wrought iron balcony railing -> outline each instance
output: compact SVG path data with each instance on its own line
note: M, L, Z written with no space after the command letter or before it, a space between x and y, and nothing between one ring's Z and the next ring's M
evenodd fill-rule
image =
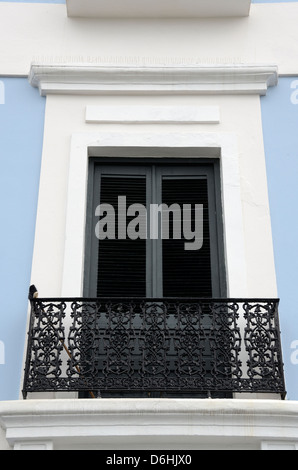
M23 391L24 399L28 392L59 391L89 392L92 396L149 396L157 392L165 396L231 396L236 392L279 393L285 398L285 389L278 315L278 299L130 299L102 298L94 299L75 298L71 299L33 299L29 332Z

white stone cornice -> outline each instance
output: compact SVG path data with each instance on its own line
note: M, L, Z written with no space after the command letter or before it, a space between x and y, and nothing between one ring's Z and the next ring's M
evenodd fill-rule
M277 85L278 77L277 66L263 65L189 66L159 66L153 67L123 66L98 66L86 64L78 65L46 65L32 64L29 76L29 81L32 86L38 87L42 96L50 94L63 94L88 95L93 94L159 94L256 94L265 95L269 86Z

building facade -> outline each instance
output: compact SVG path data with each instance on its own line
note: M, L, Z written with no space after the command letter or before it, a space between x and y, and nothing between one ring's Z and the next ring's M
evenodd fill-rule
M0 448L7 449L265 449L298 449L298 326L294 299L298 262L295 242L297 238L296 203L298 98L297 31L298 1L207 0L163 2L72 0L0 1L0 144L2 229L0 234L2 299L0 312ZM190 211L181 213L177 207L168 237L161 237L151 207L175 204ZM37 287L39 297L28 300L29 285Z

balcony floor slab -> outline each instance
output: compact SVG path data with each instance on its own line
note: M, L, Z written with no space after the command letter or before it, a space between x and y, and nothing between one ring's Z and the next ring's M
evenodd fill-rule
M156 449L220 449L224 448L237 449L266 449L272 446L298 448L298 402L277 400L223 399L99 399L91 400L61 399L57 400L32 400L4 402L0 403L0 423L5 434L8 445L12 448L31 448L35 446L56 449L141 449L145 450Z

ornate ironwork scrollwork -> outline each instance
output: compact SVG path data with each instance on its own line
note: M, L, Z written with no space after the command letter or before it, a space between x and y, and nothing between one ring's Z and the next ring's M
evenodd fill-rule
M275 382L282 383L283 379L283 367L281 355L281 350L277 306L275 302L269 302L265 303L257 302L245 302L243 308L245 312L244 317L247 323L245 330L244 342L246 350L249 354L249 358L247 362L248 367L247 372L252 384L258 383L260 388L261 387L269 391L273 391L275 386Z
M31 299L32 307L23 393L38 391L98 391L114 393L134 392L141 393L161 392L175 395L220 392L230 393L239 392L261 392L285 394L278 315L278 300L214 299L100 299Z

